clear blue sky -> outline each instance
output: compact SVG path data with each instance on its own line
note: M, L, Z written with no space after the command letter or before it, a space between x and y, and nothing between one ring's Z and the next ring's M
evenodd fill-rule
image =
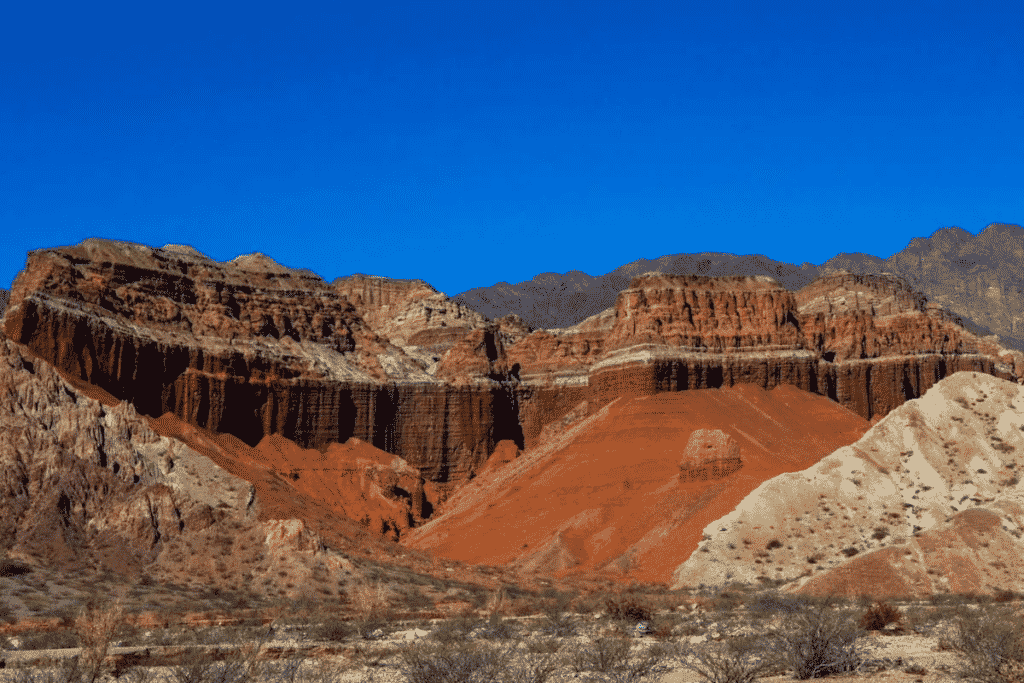
M842 251L888 256L915 238L955 224L975 234L992 222L1024 223L1024 15L1021 2L795 2L581 1L238 3L95 2L7 3L0 26L0 287L8 287L30 249L70 244L95 236L150 244L187 243L219 261L258 250L291 267L308 267L328 279L355 272L424 279L447 293L576 268L597 276L638 258L706 251L763 254L782 261L820 263Z

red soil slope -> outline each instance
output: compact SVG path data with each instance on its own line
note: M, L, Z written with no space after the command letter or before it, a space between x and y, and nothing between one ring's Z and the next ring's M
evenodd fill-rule
M723 389L698 390L618 400L559 435L548 436L538 446L506 464L489 467L446 502L441 515L405 536L402 544L468 563L495 565L510 564L522 570L594 578L600 575L629 581L669 582L673 570L695 550L706 525L729 512L759 484L781 473L804 470L838 448L856 442L870 427L865 419L827 399L784 384L770 391L751 385L738 385ZM720 480L680 484L678 463L691 433L699 428L723 430L739 443L743 467Z

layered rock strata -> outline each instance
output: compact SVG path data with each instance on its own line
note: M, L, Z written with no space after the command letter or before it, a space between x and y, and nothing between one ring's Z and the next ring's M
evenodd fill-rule
M381 301L402 310L433 296L422 287L385 295L376 281L362 282L360 291L330 286L313 274L287 269L258 254L222 264L192 252L89 239L77 247L32 252L13 289L13 303L4 316L7 335L66 372L134 404L141 413L156 417L170 411L194 425L234 435L253 446L268 434L282 434L304 448L319 448L354 437L401 456L438 483L458 481L484 461L500 439L520 441L516 394L511 389L485 377L472 386L453 386L430 374L428 364L377 333L360 313L391 322L388 311L366 312ZM358 308L337 290L347 291L362 308ZM422 320L416 323L419 333L428 328Z
M502 439L523 448L534 445L548 426L585 404L588 415L618 397L749 383L768 389L784 384L827 396L869 419L884 415L955 371L972 370L1015 380L1024 363L989 340L979 340L895 278L835 274L793 294L769 278L645 275L635 278L611 307L571 328L532 331L516 317L493 322L448 300L424 282L355 276L328 284L309 271L289 269L258 253L220 264L186 247L154 248L104 240L88 240L77 246L34 251L14 284L3 327L9 337L71 375L133 403L140 413L156 417L169 411L192 425L234 435L253 446L272 433L318 451L353 437L398 456L420 471L441 497L483 465Z

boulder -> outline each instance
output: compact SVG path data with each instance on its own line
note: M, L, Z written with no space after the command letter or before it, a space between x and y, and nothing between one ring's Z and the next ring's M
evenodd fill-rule
M720 430L698 429L691 434L682 457L679 462L680 482L706 481L723 478L742 467L739 444L732 436Z

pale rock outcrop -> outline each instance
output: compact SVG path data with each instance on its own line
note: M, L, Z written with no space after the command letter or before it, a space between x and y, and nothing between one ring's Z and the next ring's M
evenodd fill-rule
M252 484L231 474L176 439L157 435L126 401L110 407L81 394L47 364L7 340L0 340L0 547L9 554L57 568L78 571L108 569L124 576L150 575L158 580L194 582L205 587L259 590L285 582L276 571L259 571L260 564L319 566L319 571L340 575L352 570L348 561L324 550L315 533L296 520L260 522L261 507ZM266 540L267 551L248 540Z
M936 592L990 592L996 588L1024 590L1023 574L1024 490L1016 473L1024 467L1024 387L982 373L960 372L939 381L921 398L905 402L872 427L858 442L834 452L809 469L775 477L761 484L730 513L706 526L701 548L673 572L673 586L779 579L792 581L789 591L926 595Z
M739 445L733 437L719 430L698 429L691 434L679 463L681 482L704 481L723 478L736 471L742 466Z

